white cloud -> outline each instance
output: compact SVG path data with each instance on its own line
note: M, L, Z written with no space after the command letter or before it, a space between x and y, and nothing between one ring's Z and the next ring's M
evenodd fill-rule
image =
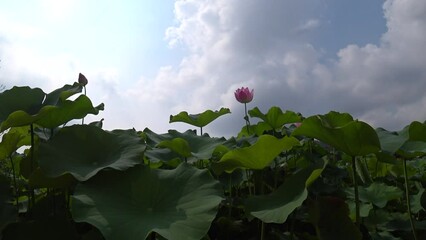
M316 19L310 19L308 20L301 25L298 29L298 30L303 31L308 31L319 27L320 25L320 20Z
M43 13L42 16L43 16L52 21L59 21L67 19L72 13L74 11L76 6L79 2L80 1L74 0L63 0L59 1L55 0L42 0L41 3L41 9Z
M120 69L88 69L84 72L89 80L88 89L93 98L106 102L105 123L108 128L149 128L161 132L169 128L185 129L190 126L183 124L168 124L169 115L184 111L196 113L209 109L230 108L233 114L224 116L208 126L205 131L218 135L233 136L244 125L242 105L235 101L233 92L237 88L244 86L255 89L255 97L249 108L257 106L264 111L275 105L308 115L336 110L347 112L374 125L389 128L399 128L411 121L426 119L424 91L426 87L426 14L426 0L387 0L383 6L383 12L386 19L387 29L383 34L380 42L363 45L350 44L336 52L335 58L329 59L315 40L317 35L321 33L322 23L329 22L323 14L326 1L271 1L253 0L241 1L219 0L215 1L201 0L176 0L175 5L176 24L165 31L170 46L185 48L190 53L176 66L163 66L154 79L143 77L128 90L119 83ZM55 78L75 76L79 63L65 54L47 58L30 49L12 50L20 47L0 42L0 58L14 62L7 68L0 69L0 79L6 70L8 76L20 73L12 79L44 79L47 75L52 84ZM330 41L339 36L329 36Z
M199 112L208 108L217 109L222 106L229 107L236 112L228 118L229 122L215 125L215 131L220 134L235 133L244 123L239 115L241 106L233 99L233 90L242 86L248 86L255 89L255 98L250 107L258 106L265 111L271 106L277 105L284 109L299 111L307 115L335 110L348 112L375 125L390 128L399 128L413 120L425 120L426 112L417 110L424 102L423 94L426 87L426 27L426 2L419 0L387 0L383 9L389 31L383 34L380 44L368 44L364 46L349 45L338 52L336 59L325 59L308 31L321 27L321 11L323 7L321 2L314 4L310 1L279 1L269 2L254 0L241 2L235 1L182 1L175 2L175 10L177 25L168 29L166 33L171 45L180 44L189 49L191 54L183 60L179 67L162 70L156 79L149 86L151 94L164 101L167 110Z

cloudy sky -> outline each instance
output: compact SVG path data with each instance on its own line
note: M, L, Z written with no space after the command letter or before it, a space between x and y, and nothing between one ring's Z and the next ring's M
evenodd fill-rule
M216 136L234 136L244 124L242 103L237 103L232 92L244 85L255 90L254 101L248 104L249 109L257 106L265 113L272 105L299 112L306 116L326 113L331 110L351 113L355 117L377 127L397 130L415 120L425 121L426 114L426 0L194 0L98 1L92 0L16 0L0 2L0 83L9 88L14 85L40 87L47 92L77 80L79 71L89 79L88 93L94 104L105 103L105 111L92 119L104 118L105 129L134 128L141 130L147 127L159 133L172 129L185 130L189 125L177 123L168 124L169 115L183 111L198 113L208 109L217 110L223 107L230 108L232 113L224 116L209 125L204 131Z

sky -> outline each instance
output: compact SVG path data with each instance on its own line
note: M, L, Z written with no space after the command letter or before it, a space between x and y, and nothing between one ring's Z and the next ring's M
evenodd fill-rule
M69 0L16 0L0 2L0 83L8 88L25 85L39 87L48 92L76 81L80 72L88 78L87 93L94 104L105 103L105 109L101 114L88 118L93 121L104 118L104 129L148 128L161 134L171 129L183 131L194 127L183 123L169 123L169 116L184 111L194 114L223 107L229 108L232 113L220 117L202 130L214 136L235 136L244 125L244 106L235 100L234 91L243 86L254 90L254 100L247 105L249 109L256 107L266 113L271 106L302 113L306 117L331 111L347 112L356 118L376 127L398 130L415 120L426 121L426 1L422 0L173 0L125 0L121 1Z

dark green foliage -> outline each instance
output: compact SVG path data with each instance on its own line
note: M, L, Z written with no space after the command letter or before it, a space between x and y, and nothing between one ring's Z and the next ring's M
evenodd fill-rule
M265 115L257 108L250 110L249 115L260 120L254 125L242 127L239 135L228 139L213 137L190 130L182 133L174 130L159 135L147 128L142 131L117 129L109 131L102 129L102 119L88 124L78 120L89 114L97 115L103 108L103 104L94 107L88 96L81 94L83 84L66 85L47 94L38 88L16 87L0 93L0 233L0 239L276 239L413 239L414 233L418 240L426 238L426 195L425 191L426 173L426 124L415 121L400 131L391 132L381 128L374 129L366 123L355 119L348 113L331 112L306 118L292 111L283 111L278 107L271 107ZM170 118L170 122L184 122L202 128L219 117L229 113L229 109L223 108L218 111L209 110L193 115L183 112Z

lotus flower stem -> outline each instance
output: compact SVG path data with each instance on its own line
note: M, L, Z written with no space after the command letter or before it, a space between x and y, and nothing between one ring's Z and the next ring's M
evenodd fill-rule
M417 240L417 234L413 219L411 209L411 205L409 195L408 177L407 170L406 161L405 159L401 160L403 161L404 177L405 183L405 190L407 206L407 211L409 216L411 228L413 235L414 239Z
M84 95L86 95L86 86L83 86L84 91ZM84 123L84 116L82 119L82 126Z
M250 123L247 110L247 105L248 104L244 103L245 109L245 116L244 118L246 122L246 126L247 132L250 136L249 126L250 128Z
M355 220L356 225L359 229L360 223L360 210L359 199L358 184L356 166L356 160L355 156L352 156L352 161L353 179L354 185L355 203L355 213L356 211Z
M264 176L264 172L263 170L259 170L260 174L260 194L263 195L264 193L264 186L263 182ZM259 219L261 226L260 226L261 228L260 239L263 240L265 239L265 225L264 221L263 221Z
M78 82L81 86L83 86L84 91L84 95L88 95L86 93L86 85L88 84L88 80L87 79L83 74L79 73ZM82 126L84 123L84 116L82 119Z

